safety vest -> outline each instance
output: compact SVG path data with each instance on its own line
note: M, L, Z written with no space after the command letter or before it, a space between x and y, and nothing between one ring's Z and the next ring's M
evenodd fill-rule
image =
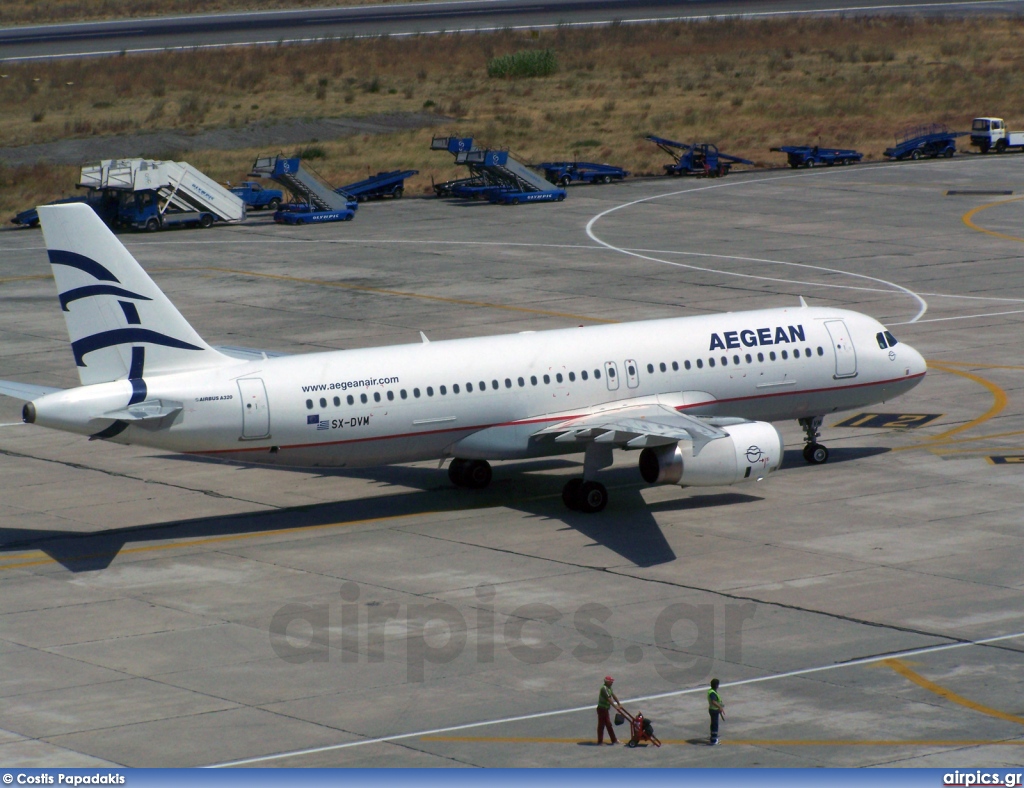
M716 706L714 705L713 701L721 705L721 699L717 691L713 689L709 689L707 694L708 700L709 710L715 710Z

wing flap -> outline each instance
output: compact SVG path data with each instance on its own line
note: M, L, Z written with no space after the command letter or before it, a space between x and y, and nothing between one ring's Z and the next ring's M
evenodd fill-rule
M646 403L620 407L573 418L544 428L533 434L538 437L552 435L555 442L564 443L591 442L631 448L640 448L667 445L681 441L692 442L695 457L707 443L727 436L726 432L712 422L681 413L672 408L663 405Z

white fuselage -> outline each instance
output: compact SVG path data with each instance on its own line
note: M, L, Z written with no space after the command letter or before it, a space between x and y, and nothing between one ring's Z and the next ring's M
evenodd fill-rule
M183 405L166 424L130 424L110 440L248 462L300 466L366 466L439 458L511 459L581 451L580 447L536 439L535 432L603 404L650 398L694 415L732 416L768 421L811 417L886 401L914 387L927 371L922 357L908 345L881 348L882 325L870 317L840 309L795 307L311 354L233 363L203 370L145 378L147 399ZM35 401L38 424L92 435L111 425L109 414L128 403L133 384L123 380L54 393Z

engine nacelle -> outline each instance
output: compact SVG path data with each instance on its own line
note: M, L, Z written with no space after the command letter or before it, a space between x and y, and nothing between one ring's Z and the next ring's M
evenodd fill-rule
M722 427L729 437L716 439L706 444L695 458L691 444L687 443L644 449L640 454L639 466L642 477L650 484L676 484L680 486L722 486L763 478L780 467L783 459L784 443L778 430L768 422L749 422Z

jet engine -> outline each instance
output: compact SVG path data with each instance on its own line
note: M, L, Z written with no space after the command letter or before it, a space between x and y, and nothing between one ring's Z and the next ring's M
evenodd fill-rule
M639 460L639 469L644 480L652 484L675 484L681 486L722 486L763 478L780 467L783 459L784 443L778 430L768 422L747 422L721 427L728 436L709 441L694 455L692 443L683 443L642 450Z

